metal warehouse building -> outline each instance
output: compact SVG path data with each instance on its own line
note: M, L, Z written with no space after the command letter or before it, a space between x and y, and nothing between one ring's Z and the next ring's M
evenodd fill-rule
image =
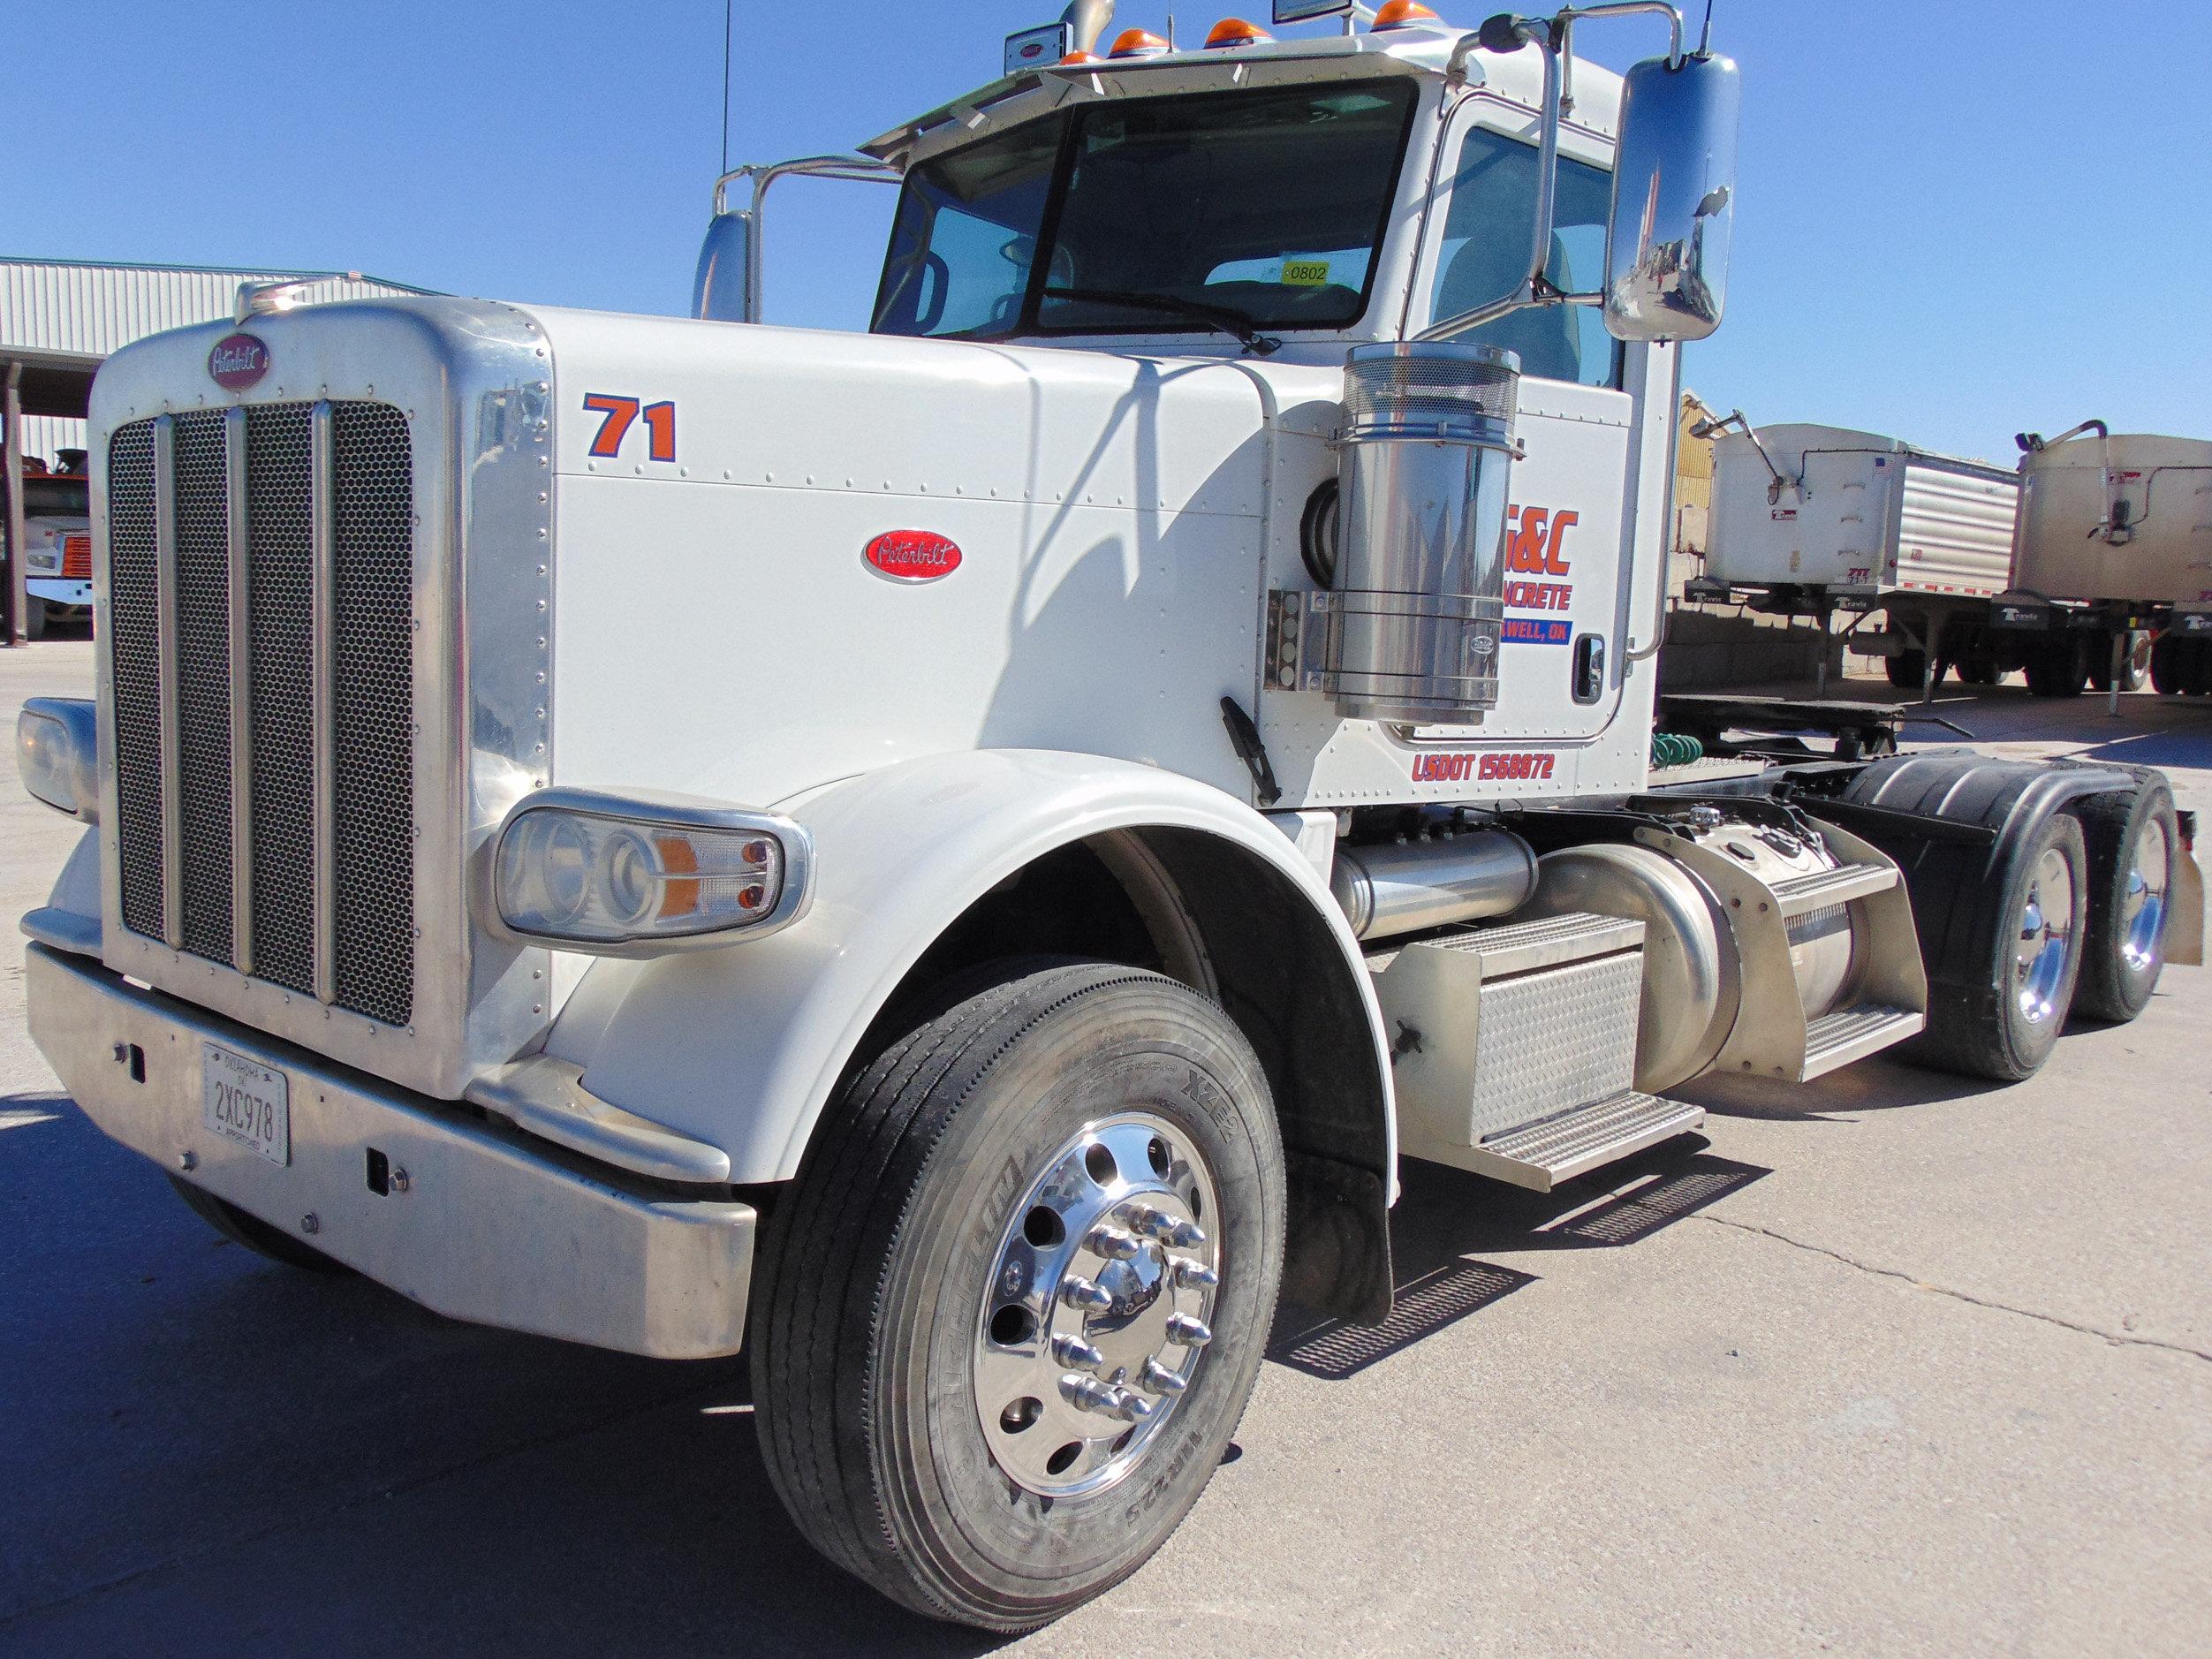
M93 376L105 356L146 334L231 317L242 284L295 280L310 282L302 297L310 303L428 292L350 272L241 270L0 258L0 420L4 422L4 464L0 466L0 488L6 500L4 564L0 572L0 642L13 643L22 635L22 469L26 459L51 466L61 450L84 448L87 405Z

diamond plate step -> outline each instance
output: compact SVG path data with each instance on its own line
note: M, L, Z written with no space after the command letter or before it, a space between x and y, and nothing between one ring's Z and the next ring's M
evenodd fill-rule
M1629 1090L1493 1136L1474 1148L1454 1155L1454 1161L1466 1160L1463 1167L1536 1192L1549 1192L1560 1183L1696 1127L1706 1116L1701 1107Z
M1893 864L1851 865L1782 881L1773 887L1784 920L1892 889L1898 883L1898 873Z
M1924 1029L1926 1017L1920 1012L1871 1003L1828 1014L1808 1023L1803 1079L1809 1080L1910 1038Z

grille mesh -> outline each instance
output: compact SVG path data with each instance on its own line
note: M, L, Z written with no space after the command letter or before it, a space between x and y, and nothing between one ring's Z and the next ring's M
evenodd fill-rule
M334 543L332 716L334 909L332 966L337 1005L390 1025L406 1025L413 1012L413 498L411 440L404 415L386 405L332 405ZM312 996L314 979L314 706L311 407L297 403L250 409L245 441L254 976ZM237 966L232 926L228 480L222 413L193 412L174 417L178 704L184 949L190 954ZM124 924L134 934L163 936L161 682L153 422L121 428L110 440L109 481L110 602Z
M107 626L113 669L119 831L124 850L121 899L124 925L133 932L159 938L163 931L163 866L158 853L162 837L157 578L155 556L154 449L151 422L139 422L118 430L111 442L109 481L110 587Z
M337 575L334 635L337 651L335 727L339 763L336 779L336 980L338 1003L390 1024L406 1023L413 984L412 526L410 443L404 417L384 405L344 404L335 412Z
M178 415L174 428L177 543L177 669L178 684L183 949L193 954L223 963L232 962L228 536L224 436L221 411L203 411Z
M307 406L293 405L249 409L246 433L247 473L253 482L248 516L250 699L253 739L251 768L254 975L306 995L314 993L313 672L311 643L312 534L309 489L312 418Z

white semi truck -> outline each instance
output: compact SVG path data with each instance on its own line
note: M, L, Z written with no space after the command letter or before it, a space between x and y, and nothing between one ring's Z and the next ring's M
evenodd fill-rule
M1359 29L1292 40L1230 19L1195 49L1103 30L1105 7L1009 44L1009 74L815 170L897 179L899 202L871 330L846 336L714 319L757 315L761 190L709 232L698 320L404 298L286 310L283 292L243 294L239 325L175 331L119 352L94 390L97 702L32 704L18 733L30 789L87 827L46 905L27 917L32 1031L79 1105L228 1235L285 1262L357 1269L449 1315L671 1359L749 1352L766 1465L803 1533L855 1575L922 1612L1004 1631L1037 1625L1133 1572L1201 1496L1251 1392L1278 1297L1356 1322L1391 1307L1390 1211L1408 1155L1542 1190L1698 1125L1669 1089L1703 1072L1800 1080L1906 1041L1929 1063L2013 1079L2042 1064L2070 1012L2132 1018L2169 961L2195 959L2202 902L2187 830L2155 772L1943 756L1776 759L1746 745L1651 764L1680 345L1719 323L1731 216L1737 72L1644 0L1455 29L1398 0ZM1617 77L1572 57L1578 24L1648 12L1672 31L1667 52ZM670 612L623 603L643 557L689 597Z

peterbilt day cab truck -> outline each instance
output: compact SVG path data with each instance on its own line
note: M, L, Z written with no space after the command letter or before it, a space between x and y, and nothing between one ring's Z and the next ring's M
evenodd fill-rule
M1185 51L1135 29L1105 43L1103 6L1008 43L1009 74L816 170L897 179L899 201L871 330L850 336L716 319L757 316L761 191L711 227L693 320L412 298L297 308L249 291L238 324L158 336L111 359L94 390L95 568L104 616L95 703L36 703L18 734L32 791L88 826L47 905L27 918L33 1034L80 1105L227 1234L284 1261L353 1268L451 1315L670 1359L749 1352L766 1465L799 1527L837 1563L912 1608L998 1630L1035 1626L1133 1572L1196 1501L1246 1405L1278 1298L1367 1322L1391 1306L1390 1211L1408 1155L1542 1190L1698 1125L1669 1089L1705 1072L1799 1080L1907 1041L1930 1063L2014 1079L2042 1063L2070 1011L2125 1019L2198 942L2201 889L2166 785L2154 772L1941 757L1651 760L1680 345L1719 323L1731 208L1737 72L1650 3L1452 28L1403 0L1339 35L1283 38L1231 19ZM1668 50L1619 77L1572 58L1577 25L1638 13L1669 25ZM651 618L620 602L643 546L693 599Z

